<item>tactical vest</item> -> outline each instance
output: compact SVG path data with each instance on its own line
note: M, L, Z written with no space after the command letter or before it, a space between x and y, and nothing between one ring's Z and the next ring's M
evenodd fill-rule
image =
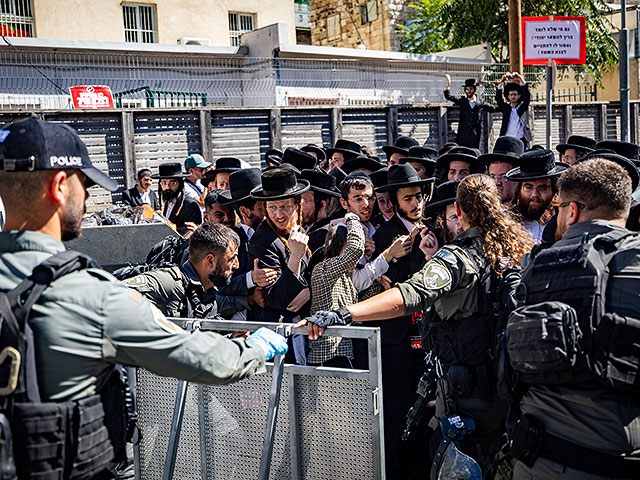
M75 252L63 252L51 257L35 268L31 276L9 292L0 294L0 417L9 420L0 422L2 427L0 447L1 478L37 479L89 479L104 470L111 461L125 459L125 446L128 427L127 408L124 391L125 384L121 370L115 367L105 385L97 394L76 401L60 402L41 402L38 388L33 335L28 323L29 310L47 287L57 278L70 272L97 266L91 259Z
M523 273L521 290L517 293L521 306L512 313L507 324L507 349L512 366L525 384L568 384L598 381L606 386L629 391L640 392L640 352L637 345L640 334L640 320L621 316L607 310L605 303L610 261L618 251L627 248L640 248L640 237L637 233L616 230L590 240L586 234L579 244L543 249L533 256L531 263Z

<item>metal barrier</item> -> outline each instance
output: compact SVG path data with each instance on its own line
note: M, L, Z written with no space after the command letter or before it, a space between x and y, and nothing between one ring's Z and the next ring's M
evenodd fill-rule
M141 479L254 479L265 473L265 465L260 466L264 446L272 448L271 461L263 478L278 479L384 479L384 452L379 328L331 327L326 333L348 338L368 340L369 370L356 370L284 364L275 433L266 427L274 406L268 399L274 399L272 380L274 365L268 364L268 373L225 386L197 385L155 375L138 368L135 385L142 438L136 453L136 478ZM228 331L253 330L265 326L275 329L282 328L283 324L203 320L199 322L202 330ZM173 319L180 327L192 328L193 320ZM295 334L306 334L306 329L298 329Z

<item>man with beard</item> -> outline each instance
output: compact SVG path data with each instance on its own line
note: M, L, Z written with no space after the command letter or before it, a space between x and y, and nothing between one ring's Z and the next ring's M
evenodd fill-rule
M507 179L506 174L511 170L519 165L519 158L524 152L524 145L520 139L514 137L504 136L497 139L492 153L481 155L477 158L487 166L489 176L495 181L502 203L505 208L511 208L515 200L516 191L518 186L516 182Z
M387 478L417 478L418 472L428 471L427 466L416 459L425 459L424 452L427 448L427 429L423 428L412 436L406 444L401 439L407 412L414 402L417 383L424 370L424 353L421 348L418 322L422 314L399 317L377 324L381 329L382 376L383 390L393 394L384 396L383 403ZM409 253L390 263L385 275L394 284L402 282L421 269L425 262L425 255L420 249L421 221L425 199L425 189L429 191L434 179L421 179L410 163L393 165L389 168L387 185L380 187L379 191L388 191L396 214L380 227L373 237L377 253L384 251L398 238L406 238Z
M457 189L460 181L450 181L442 184L437 187L435 196L436 200L425 205L423 217L428 228L437 241L439 247L451 241L457 235L461 233L462 229L454 205L456 199Z
M400 159L409 156L409 149L419 145L418 141L413 138L406 136L399 136L396 140L393 145L386 145L381 148L387 156L387 167L400 163Z
M221 194L227 190L222 190L216 189L207 192L205 199L205 207L204 220L224 225L230 228L234 227L236 223L236 219L234 210L231 206L220 203Z
M555 162L553 152L549 150L534 150L523 153L519 158L520 165L506 174L508 180L520 183L516 198L515 210L521 217L525 228L537 243L541 241L544 227L551 217L552 213L549 207L557 190L557 177L570 167L566 163Z
M186 235L189 232L195 230L202 221L202 214L199 205L190 197L184 193L184 179L190 175L182 172L180 163L174 162L159 164L159 173L151 176L152 178L160 180L160 206L162 213L168 220L176 225L176 231L182 235Z
M360 155L361 153L361 147L358 143L343 139L336 140L335 147L326 149L326 154L329 159L329 171L335 167L341 167L347 161Z
M124 460L124 432L112 430L126 421L120 414L124 400L121 390L114 390L119 363L144 368L156 374L207 384L227 384L265 371L264 362L287 349L285 339L271 331L256 332L250 339L228 339L212 332L196 331L190 334L168 321L160 311L136 292L127 288L89 259L70 255L62 242L80 236L88 187L97 184L112 192L118 189L117 183L92 165L86 146L70 127L32 117L0 128L0 185L7 214L4 232L0 232L0 291L8 292L29 278L36 267L44 262L64 264L71 259L82 267L43 284L45 289L37 299L30 296L25 305L35 304L25 312L16 309L15 315L25 321L33 335L35 372L27 370L18 384L21 393L35 383L38 400L11 392L2 399L11 401L13 411L0 410L10 421L14 430L14 453L20 478L49 477L73 464L82 464L84 474L93 478L110 478L106 469L109 462ZM32 429L43 426L47 433L36 437L22 435L26 427ZM81 445L79 431L85 438L91 438L91 445ZM43 414L57 420L42 425ZM226 258L227 263L233 262L233 251ZM59 414L73 410L72 418ZM5 333L3 324L3 342L10 339ZM14 415L20 407L23 416Z

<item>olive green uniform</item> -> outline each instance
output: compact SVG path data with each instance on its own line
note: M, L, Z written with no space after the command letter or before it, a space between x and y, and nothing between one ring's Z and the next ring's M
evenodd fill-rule
M264 371L265 352L241 339L231 340L211 332L196 331L190 334L168 321L162 313L137 292L124 286L108 273L98 269L88 269L63 276L48 287L32 310L29 323L34 332L36 361L40 393L43 401L64 401L75 400L92 395L104 384L115 363L141 367L159 375L174 377L205 384L227 384ZM25 232L0 232L0 290L5 291L12 289L32 272L34 267L52 255L65 249L64 244L47 235L29 231Z

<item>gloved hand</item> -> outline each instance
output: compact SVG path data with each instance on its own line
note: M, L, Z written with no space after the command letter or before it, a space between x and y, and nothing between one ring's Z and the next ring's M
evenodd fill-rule
M287 339L281 335L268 328L262 327L252 333L246 341L262 348L265 353L265 361L270 361L275 355L287 353L288 348Z
M323 329L333 325L349 325L352 321L352 317L350 311L345 307L340 308L340 309L332 311L319 311L307 318L307 321L314 324Z

